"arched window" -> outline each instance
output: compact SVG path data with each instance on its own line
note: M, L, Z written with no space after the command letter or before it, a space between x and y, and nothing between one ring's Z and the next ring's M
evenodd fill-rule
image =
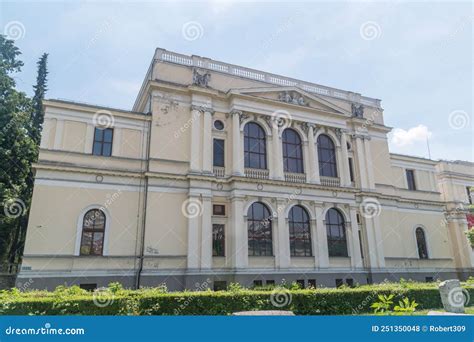
M296 205L291 208L288 218L289 222L290 246L290 250L291 256L312 256L311 240L310 225L310 220L309 216L307 212L303 207Z
M272 243L272 215L267 206L259 202L255 202L250 207L248 211L248 252L249 256L273 256Z
M260 125L253 122L250 122L245 125L244 132L244 154L245 166L246 168L265 169L267 168L266 159L266 139L265 132Z
M421 259L428 259L428 253L425 235L424 231L421 227L417 227L415 233L416 237L417 247L420 260Z
M301 139L299 135L295 130L289 128L285 129L282 135L283 152L284 170L285 172L298 173L304 173L303 163L302 146Z
M337 177L336 154L334 142L332 140L328 135L322 134L318 136L317 142L318 148L319 167L320 175L328 177Z
M103 249L105 230L106 217L103 211L99 209L91 209L84 215L82 227L82 233L80 251L80 255L103 255Z
M326 218L327 237L328 243L328 248L329 256L336 257L338 256L343 257L348 257L347 247L344 218L340 212L336 208L332 208L327 211Z

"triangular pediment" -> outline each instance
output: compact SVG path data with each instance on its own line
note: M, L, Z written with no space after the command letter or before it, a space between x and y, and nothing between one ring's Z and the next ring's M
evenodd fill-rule
M268 100L275 101L289 105L304 107L338 114L351 115L348 111L318 95L311 94L297 87L260 87L258 88L245 88L231 89L228 93L245 95Z

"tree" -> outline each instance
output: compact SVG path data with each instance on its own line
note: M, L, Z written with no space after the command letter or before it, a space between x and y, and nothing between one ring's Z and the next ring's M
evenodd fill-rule
M32 113L32 135L35 142L39 147L40 143L42 127L44 120L44 113L43 102L45 94L47 90L47 62L48 54L44 53L40 58L37 63L38 69L36 84L33 88L34 88L34 95L32 101L33 112Z
M18 58L21 53L12 41L0 35L0 201L1 205L0 210L0 261L4 261L15 244L15 237L20 227L21 221L26 217L28 199L24 196L30 192L28 179L31 175L31 163L36 157L36 145L33 138L29 134L29 127L31 127L31 101L26 94L15 89L15 82L12 74L20 72L23 64Z

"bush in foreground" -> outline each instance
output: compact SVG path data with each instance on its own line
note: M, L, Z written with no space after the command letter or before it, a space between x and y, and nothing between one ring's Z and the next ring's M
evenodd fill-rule
M53 292L41 291L21 292L17 290L0 291L0 314L17 315L209 315L226 315L239 311L266 310L290 310L299 315L342 315L372 313L371 305L377 301L379 295L392 296L393 301L397 303L405 298L418 303L417 309L422 310L443 307L436 284L403 282L395 284L370 285L353 288L325 289L326 288L310 289L277 288L273 289L246 289L235 287L228 291L168 292L163 288L155 288L135 290L126 290L115 284L111 284L109 288L90 293L75 286L68 288L60 287ZM474 288L467 287L468 292L474 297Z

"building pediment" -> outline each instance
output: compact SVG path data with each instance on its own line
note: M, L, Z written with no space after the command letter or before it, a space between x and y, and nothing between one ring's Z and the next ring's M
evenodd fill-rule
M282 103L286 105L290 105L309 108L329 112L351 116L351 113L337 105L319 96L312 94L310 94L299 88L295 87L265 87L263 88L244 88L232 89L228 92L231 94L237 94L251 96L258 98Z

